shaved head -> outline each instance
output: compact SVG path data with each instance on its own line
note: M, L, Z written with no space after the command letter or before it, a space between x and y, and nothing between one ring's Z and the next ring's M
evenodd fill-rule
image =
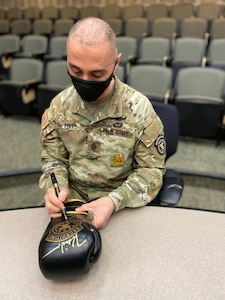
M71 41L73 39L77 42L84 45L88 47L93 47L98 46L105 43L108 43L112 58L115 61L118 55L118 52L116 44L116 36L109 24L99 18L91 17L90 17L77 21L71 29L68 36L68 41Z

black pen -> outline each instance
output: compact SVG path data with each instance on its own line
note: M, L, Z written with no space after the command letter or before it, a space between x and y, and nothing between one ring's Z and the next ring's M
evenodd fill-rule
M57 197L58 197L60 192L58 183L54 173L50 173L51 178L55 191ZM66 213L65 207L62 208L62 213L64 217L66 220L68 219Z

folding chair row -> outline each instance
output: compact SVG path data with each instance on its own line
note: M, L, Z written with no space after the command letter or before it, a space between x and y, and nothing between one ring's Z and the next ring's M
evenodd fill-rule
M53 60L66 59L66 49L67 37L63 36L54 36L49 39L45 36L39 35L25 35L22 39L17 35L2 35L0 38L0 55L1 59L0 66L0 74L6 76L8 75L8 70L11 64L13 59L21 57L26 58L38 58L43 61L48 62L46 61Z
M111 4L100 6L91 4L82 6L79 8L75 5L65 5L59 8L55 6L48 5L41 8L33 6L23 9L16 7L9 7L7 11L3 9L0 10L0 18L6 18L10 20L26 18L32 20L42 18L54 20L58 18L72 18L73 20L90 16L94 16L104 18L118 17L124 20L127 20L131 18L141 17L145 17L151 20L161 17L167 17L169 16L178 19L194 16L200 17L212 20L223 15L224 10L223 6L212 2L210 3L202 3L196 6L190 1L189 2L179 3L168 5L161 3L152 3L147 6L142 4L132 4L124 6L120 6L117 4Z
M70 30L74 23L75 22L71 19L58 19L54 22L50 19L40 19L34 20L32 23L30 20L26 19L18 19L11 21L5 20L0 19L0 34L16 34L22 36L29 34L40 34L48 36L67 36Z
M167 103L172 103L177 107L179 114L180 135L196 137L213 138L217 139L224 125L225 107L224 93L225 83L225 72L212 68L193 67L181 69L177 75L175 86L172 88L173 73L171 69L162 66L142 65L138 65L132 67L127 78L127 83L147 96L153 102L157 101Z
M204 18L195 17L185 18L179 21L175 18L169 17L158 18L150 22L146 17L132 18L125 21L119 18L105 18L105 20L113 29L117 36L129 36L138 38L142 38L148 36L166 37L167 38L174 39L177 37L194 37L205 38L207 42L209 38L218 38L225 37L225 19L215 19L210 23ZM32 22L27 19L14 20L10 22L7 20L0 20L0 34L17 34L21 36L29 34L40 34L48 36L60 36L65 35L66 37L74 23L73 19L67 18L58 19L54 22L50 19L37 19Z
M5 116L14 114L19 115L32 115L40 118L45 109L49 106L51 99L59 92L72 83L67 72L67 64L65 60L49 61L46 65L40 60L32 58L18 58L13 60L12 64L9 71L9 79L0 81L0 110Z

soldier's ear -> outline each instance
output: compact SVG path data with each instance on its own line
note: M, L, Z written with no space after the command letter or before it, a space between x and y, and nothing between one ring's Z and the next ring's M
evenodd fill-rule
M121 60L122 54L123 53L119 53L117 57L117 59L115 63L114 74L116 72L117 68L119 65Z

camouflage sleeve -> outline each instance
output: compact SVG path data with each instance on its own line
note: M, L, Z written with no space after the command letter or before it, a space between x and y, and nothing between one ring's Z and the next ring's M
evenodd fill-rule
M115 212L126 207L132 208L145 206L147 204L156 197L162 185L162 178L165 171L164 167L166 151L166 145L164 135L163 126L159 118L156 114L152 114L146 118L144 125L144 129L138 141L135 149L134 158L135 160L134 171L127 179L124 183L109 194L110 198L113 200L115 207Z
M49 175L53 170L56 175L59 185L62 186L68 187L68 175L67 171L68 167L68 153L64 145L58 135L57 131L55 130L56 126L54 120L54 110L55 108L52 101L49 109L45 111L42 117L42 124L40 141L42 146L42 156L41 154L42 169L43 173L40 179L39 184L40 188L45 190L53 186Z

